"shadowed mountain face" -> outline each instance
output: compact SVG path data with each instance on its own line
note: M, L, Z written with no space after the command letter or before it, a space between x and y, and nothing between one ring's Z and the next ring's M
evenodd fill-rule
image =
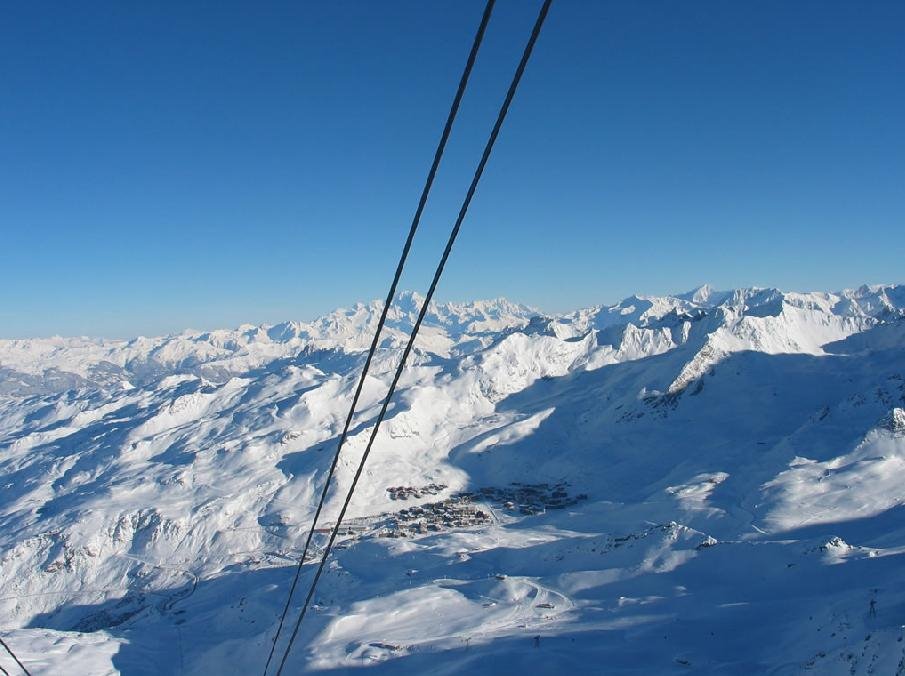
M905 463L905 294L902 287L874 287L834 293L788 293L773 289L697 290L672 297L640 298L552 317L503 300L433 306L352 504L350 529L329 565L289 662L293 673L376 668L378 672L557 673L570 668L608 673L893 673L904 668L905 546L901 478ZM375 302L302 323L123 341L63 339L0 341L0 631L36 673L245 673L262 669L280 610L381 306ZM421 299L409 293L394 304L325 513L325 526L334 520Z

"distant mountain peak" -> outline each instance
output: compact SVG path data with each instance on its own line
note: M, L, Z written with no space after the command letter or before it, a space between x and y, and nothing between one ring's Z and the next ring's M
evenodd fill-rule
M710 307L718 305L730 297L739 290L729 291L719 291L715 289L709 284L705 283L685 293L677 295L676 298L700 306L706 306Z
M703 304L708 303L713 293L713 288L708 284L706 283L699 286L686 293L679 296L681 298L686 299L697 304Z

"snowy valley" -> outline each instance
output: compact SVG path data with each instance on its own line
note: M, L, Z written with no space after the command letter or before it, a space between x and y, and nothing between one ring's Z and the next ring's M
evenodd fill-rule
M905 674L905 287L891 284L832 293L747 289L718 292L706 287L676 296L631 298L554 317L506 300L433 304L351 506L350 519L289 659L287 673L509 673ZM118 341L82 338L0 340L0 634L34 674L260 674L381 307L374 301L304 322ZM422 299L406 292L393 304L323 521L333 523ZM0 666L16 674L9 655L0 652ZM307 564L300 585L306 587L315 566Z

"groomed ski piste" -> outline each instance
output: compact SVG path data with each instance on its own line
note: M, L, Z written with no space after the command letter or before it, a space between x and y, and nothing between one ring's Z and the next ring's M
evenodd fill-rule
M552 317L506 300L433 304L352 503L349 517L287 663L287 673L490 674L530 673L905 674L905 286L866 286L837 293L799 293L757 288L644 297ZM379 302L337 311L317 320L121 341L58 338L0 341L0 634L33 674L260 674L381 307ZM332 526L422 298L406 292L394 303L319 529ZM12 658L0 652L0 667L17 674ZM304 591L315 566L307 564L299 582Z

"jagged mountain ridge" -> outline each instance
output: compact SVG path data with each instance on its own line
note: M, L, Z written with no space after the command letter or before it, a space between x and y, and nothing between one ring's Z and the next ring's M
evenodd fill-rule
M74 387L95 386L110 387L182 373L193 373L219 382L279 359L294 358L307 351L336 350L352 353L368 349L383 305L382 300L335 311L310 322L289 321L274 325L243 325L235 329L184 333L154 338L137 337L131 340L112 340L81 338L64 338L0 340L0 368L6 392L19 394L50 392ZM426 317L419 343L440 354L458 341L524 325L537 311L502 299L469 303L433 303ZM398 347L410 330L424 300L417 293L406 292L399 295L390 311L382 339L382 348Z
M446 528L402 541L364 536L336 553L319 605L294 664L297 670L351 669L363 659L391 672L413 673L425 666L420 654L447 670L519 663L519 640L543 633L551 648L527 657L551 673L568 661L605 660L614 672L641 664L648 673L693 668L716 674L812 662L825 674L898 663L896 606L905 600L895 585L905 547L897 479L905 454L900 422L905 414L905 335L903 286L874 286L833 294L751 289L719 293L706 288L665 298L637 298L551 318L503 301L432 308L429 332L405 377L351 510L360 520L400 511L391 486L445 486L407 504L421 504L485 486L565 482L569 496L586 496L567 509L529 515L491 504L495 522L482 527ZM105 344L5 341L0 362L18 374L87 373L96 358L124 365L154 360L160 370L83 383L80 387L0 395L0 613L49 669L80 631L91 638L79 644L92 673L142 673L142 656L179 640L179 650L155 667L167 674L259 669L262 655L350 397L368 330L381 305L371 303L312 322ZM375 366L337 479L346 487L419 299L410 295L390 311L393 325ZM707 628L653 651L630 646L675 634L669 616ZM726 626L763 639L722 649L706 636ZM433 633L404 617L439 608ZM769 622L758 622L779 598L788 598ZM327 506L328 521L339 507L335 495ZM735 610L742 589L747 610ZM469 636L467 655L456 647ZM224 369L199 373L200 364Z
M184 333L154 338L137 337L131 340L63 338L0 340L0 393L36 394L86 386L111 387L181 373L192 373L218 382L278 359L296 358L307 351L335 350L353 353L367 349L383 304L380 300L334 311L311 322L289 321L274 325L242 325L236 329ZM905 290L900 286L867 286L838 293L784 293L775 289L741 289L730 292L716 292L706 285L687 293L663 297L633 296L613 306L598 306L555 317L544 317L538 310L502 299L466 303L432 303L416 347L444 356L461 343L487 346L486 336L513 329L544 325L558 338L576 338L595 330L604 332L604 340L615 344L626 330L669 328L719 313L726 324L737 318L781 316L784 308L821 312L829 316L849 318L855 325L864 326L875 320L895 318L905 312ZM400 293L390 311L381 346L389 349L404 342L424 299L415 292ZM635 339L657 339L642 332Z

